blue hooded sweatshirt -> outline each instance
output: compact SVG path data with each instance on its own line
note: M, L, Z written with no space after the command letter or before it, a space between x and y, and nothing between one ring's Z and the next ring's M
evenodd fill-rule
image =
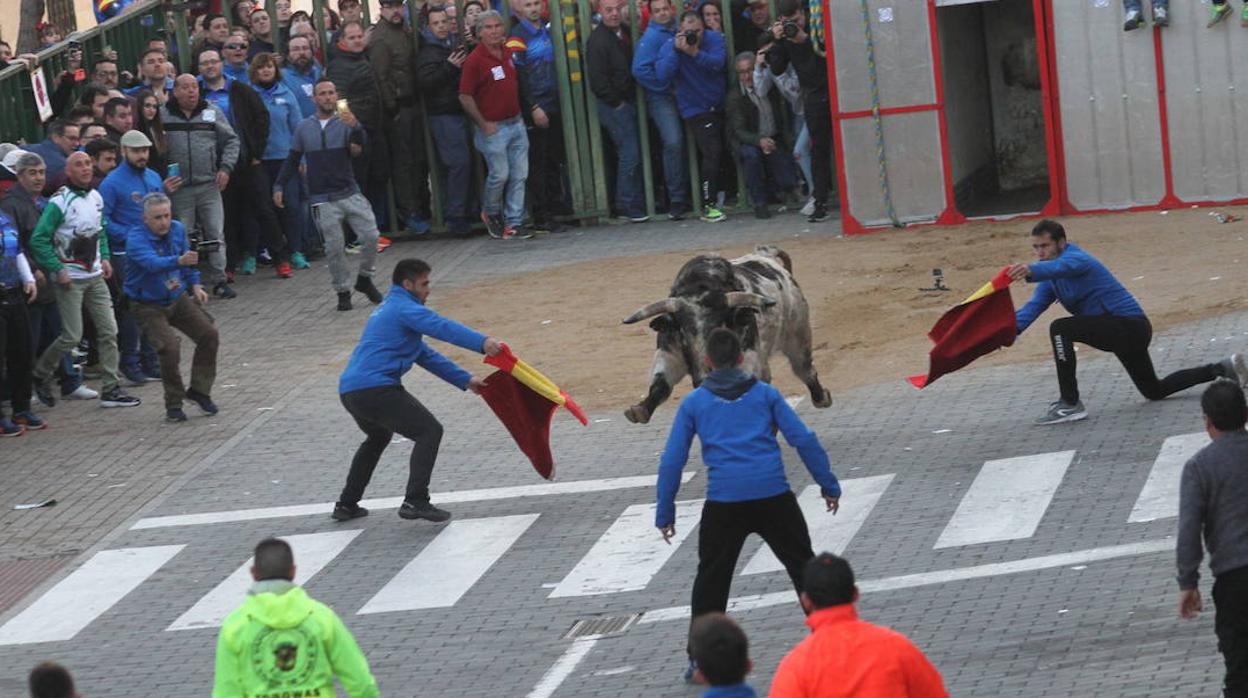
M319 63L314 60L309 66L309 70L306 74L299 71L292 65L288 65L282 69L282 80L291 91L298 102L302 116L306 118L316 113L316 108L313 100L314 88L315 83L323 76L323 69Z
M258 84L252 85L270 114L270 125L267 142L261 160L284 160L290 151L293 133L303 119L302 111L294 94L282 81L278 80L267 88Z
M632 65L633 78L649 93L670 94L672 89L672 78L662 79L657 75L656 66L660 50L664 44L674 38L677 24L674 20L667 25L661 25L653 21L647 27L636 47Z
M723 35L712 30L703 30L696 55L690 56L675 49L673 36L660 49L655 69L660 80L674 83L677 106L681 117L686 119L707 112L722 110L726 93L726 51Z
M425 343L423 334L480 353L486 336L457 322L443 317L427 307L415 296L401 286L393 284L382 304L374 311L367 322L360 340L340 378L339 387L340 394L371 388L401 384L402 377L415 363L461 390L465 390L472 375Z
M1072 315L1112 315L1122 317L1145 317L1145 313L1136 300L1102 263L1073 243L1069 243L1055 260L1035 262L1029 265L1027 281L1039 283L1032 298L1016 315L1017 331L1021 334L1045 310L1056 300Z
M178 266L177 259L190 249L183 224L175 219L170 230L165 236L154 235L144 224L131 228L127 240L126 271L124 277L124 289L127 297L138 302L168 307L192 287L201 283L199 271L193 266Z
M163 184L158 174L149 168L138 170L123 158L121 163L103 179L98 189L104 203L104 212L108 220L107 233L109 237L110 252L114 255L125 254L129 234L133 228L142 226L142 201L147 194L163 191Z
M803 423L776 388L749 375L735 367L712 371L700 386L689 394L680 404L660 462L657 486L656 526L662 528L675 521L675 499L694 435L701 439L702 458L707 468L707 501L738 502L774 497L790 491L779 444L774 432L778 428L798 454L825 496L840 497L841 491L838 480L832 472L827 454L814 433Z

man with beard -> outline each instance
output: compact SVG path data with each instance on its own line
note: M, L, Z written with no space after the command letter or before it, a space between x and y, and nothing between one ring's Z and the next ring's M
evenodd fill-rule
M560 228L553 221L556 203L563 202L561 164L566 160L554 58L554 50L549 24L542 19L542 0L519 0L520 16L513 26L506 46L510 50L519 81L521 103L528 129L529 145L528 201L535 232L555 232Z
M323 76L323 68L315 59L310 39L304 36L292 36L287 46L287 55L286 64L282 71L282 80L294 94L299 104L302 115L305 118L315 113L316 109L313 97L315 83Z

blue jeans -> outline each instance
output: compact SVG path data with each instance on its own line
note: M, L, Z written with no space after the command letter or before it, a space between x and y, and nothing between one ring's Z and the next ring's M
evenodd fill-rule
M518 116L509 120L497 123L498 130L493 136L485 137L479 128L474 127L474 144L486 161L488 171L483 194L483 212L489 215L497 215L501 212L506 226L518 227L522 224L524 215L525 187L528 174L528 139L524 123Z
M647 92L647 107L649 115L659 132L662 143L662 152L665 183L668 192L671 208L688 211L688 193L686 161L686 154L684 144L684 126L673 95Z
M446 185L444 189L447 203L445 215L446 220L467 219L470 198L473 186L472 158L468 140L468 119L460 114L439 115L429 115L429 124L440 163L446 168Z
M645 204L641 189L640 153L636 107L632 103L623 102L615 109L598 100L597 105L600 123L606 131L614 146L617 156L617 169L615 199L615 204L618 211L627 216L633 217L645 215Z
M791 154L781 147L766 155L757 145L741 144L738 149L741 158L752 205L756 207L766 205L768 196L767 180L771 179L771 191L778 193L790 190L795 186L795 175Z
M1123 0L1124 11L1129 12L1133 11L1140 12L1142 11L1142 4L1141 0ZM1152 0L1151 4L1154 9L1168 9L1168 0Z
M799 166L809 191L813 191L813 183L811 149L811 138L803 116L797 115L794 122L798 132L793 151L793 155Z
M303 253L306 249L308 236L307 229L311 223L302 175L298 172L282 187L283 197L283 207L277 210L277 214L280 219L288 251ZM269 176L270 182L275 182L284 160L263 160L263 165Z

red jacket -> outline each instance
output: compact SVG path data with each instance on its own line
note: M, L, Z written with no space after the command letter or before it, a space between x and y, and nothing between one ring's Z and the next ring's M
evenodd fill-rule
M844 604L815 611L805 621L814 631L780 662L768 698L947 698L941 676L919 649L900 633L859 620L853 604Z

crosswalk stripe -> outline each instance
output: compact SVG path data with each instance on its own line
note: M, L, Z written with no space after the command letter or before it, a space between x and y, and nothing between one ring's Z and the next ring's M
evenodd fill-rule
M0 627L0 645L14 645L69 640L126 596L183 549L184 545L125 548L98 552L36 600L32 605Z
M990 542L1028 538L1034 533L1075 454L1070 450L996 460L985 462L936 543L938 549Z
M453 521L357 612L363 614L451 607L459 600L538 518L539 514L517 515Z
M171 624L166 630L171 631L201 628L219 627L227 616L242 603L253 581L250 569L254 562L254 557L249 559ZM337 557L363 530L356 529L321 533L292 535L282 538L292 546L297 568L297 582L304 586L331 561Z
M536 484L436 493L432 494L432 501L438 505L538 496L588 493L655 486L657 476L647 475ZM296 505L150 517L141 519L131 526L131 530L199 525L314 515L327 515L333 510L334 502ZM402 504L403 496L361 500L360 505L374 510L398 508ZM682 474L682 484L687 484L697 471L687 471Z
M826 511L826 505L818 485L808 486L799 497L799 503L810 531L812 546L816 552L829 551L840 556L862 526L893 479L893 474L850 479L841 481L842 493L840 508L835 516ZM783 566L765 543L748 562L742 574L749 575L782 570Z
M669 545L665 545L654 525L656 504L640 504L627 507L564 579L551 592L549 598L585 596L643 590L698 523L703 500L677 501L675 525L676 534Z
M1144 486L1136 501L1128 520L1133 523L1151 521L1178 516L1180 482L1183 465L1211 440L1205 431L1169 437L1164 441Z

